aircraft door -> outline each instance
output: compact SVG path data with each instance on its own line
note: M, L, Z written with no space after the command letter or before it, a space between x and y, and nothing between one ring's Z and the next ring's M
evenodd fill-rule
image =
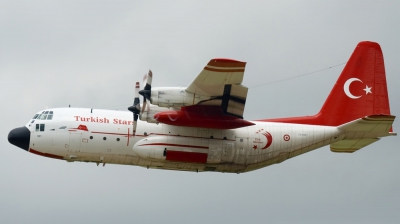
M238 137L237 137L235 142L236 152L235 156L234 161L236 164L245 164L246 162L246 149L248 145L248 138Z
M233 162L234 154L235 152L234 143L217 140L213 141L210 141L209 146L208 154L207 163L229 163Z
M61 131L57 133L56 133L53 138L52 147L55 149L60 150L64 150L68 147L69 143L69 134L64 132L65 131Z
M224 142L226 143L222 143L222 149L221 162L233 162L234 155L235 149L234 144L229 142Z
M69 149L68 151L72 153L80 152L81 144L82 133L70 132L69 137Z

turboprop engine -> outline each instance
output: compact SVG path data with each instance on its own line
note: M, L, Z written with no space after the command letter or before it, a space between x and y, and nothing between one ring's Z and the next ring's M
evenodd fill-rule
M152 88L151 93L151 104L156 105L160 107L178 107L194 105L200 102L201 101L210 99L210 97L208 96L197 95L186 91L186 87L155 87L157 88Z
M194 83L187 87L160 87L152 88L153 73L149 69L149 73L144 76L147 77L146 83L143 89L139 91L137 82L135 89L135 100L133 106L127 108L134 113L134 122L138 119L152 123L162 123L177 126L200 127L204 128L225 129L233 129L253 125L253 123L243 120L243 114L246 96L247 96L247 88L239 84L241 83L231 84L207 85L203 86L204 77L197 78ZM143 103L141 106L138 95L143 95ZM135 125L133 130L136 130Z

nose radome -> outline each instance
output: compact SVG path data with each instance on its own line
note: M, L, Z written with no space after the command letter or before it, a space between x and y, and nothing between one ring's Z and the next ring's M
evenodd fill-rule
M31 134L28 128L24 126L25 127L22 127L16 128L10 131L8 137L8 141L12 144L27 151L29 150L30 138L30 134Z

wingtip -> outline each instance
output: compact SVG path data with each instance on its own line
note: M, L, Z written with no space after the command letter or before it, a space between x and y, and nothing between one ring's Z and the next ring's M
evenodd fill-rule
M234 59L224 58L213 58L215 59L211 59L207 65L209 66L222 67L245 67L247 62L239 61Z
M227 58L214 58L210 60L216 62L220 62L224 63L223 62L227 63L238 62L243 62L238 60Z

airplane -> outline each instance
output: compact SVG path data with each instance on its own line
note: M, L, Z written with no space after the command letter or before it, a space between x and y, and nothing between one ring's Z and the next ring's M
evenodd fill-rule
M241 173L255 170L278 163L329 144L331 152L344 153L352 153L387 136L397 136L392 127L395 117L390 112L384 61L380 45L376 42L362 41L356 47L321 109L316 115L248 121L243 118L248 88L242 85L246 62L223 58L212 59L188 87L151 87L153 73L149 71L144 89L140 90L140 83L136 82L134 103L126 111L104 110L88 108L56 108L39 111L25 126L13 129L9 132L8 139L10 143L31 153L46 157L73 162L77 161L101 164L119 164L140 166L146 168L201 172L208 171L232 173ZM140 95L144 97L140 104Z

